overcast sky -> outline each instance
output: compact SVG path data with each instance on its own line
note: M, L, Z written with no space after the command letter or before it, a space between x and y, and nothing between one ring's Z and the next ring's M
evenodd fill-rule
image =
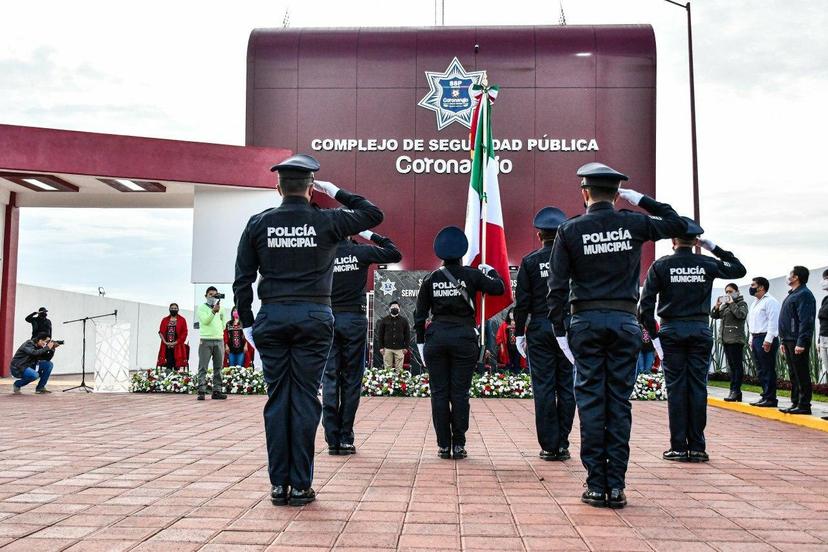
M5 5L0 23L0 122L4 123L243 145L247 39L253 27L279 27L289 6L291 26L426 26L434 23L434 0L402 2L372 1L148 1L138 3L46 0ZM828 172L824 168L828 108L828 15L822 2L803 0L697 0L693 2L702 223L709 238L737 253L751 274L780 275L795 263L813 267L828 265ZM23 209L19 282L84 291L105 287L109 296L160 303L175 300L189 305L193 294L190 278L191 214L189 210L128 211ZM655 29L658 51L657 189L659 198L672 204L681 212L692 213L685 11L662 0L563 0L568 24L650 23ZM445 1L446 25L558 24L558 1ZM662 243L659 254L670 250Z

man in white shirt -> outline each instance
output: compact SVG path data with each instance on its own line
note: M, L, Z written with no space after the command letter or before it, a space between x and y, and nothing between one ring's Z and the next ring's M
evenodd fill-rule
M765 277L755 277L752 281L749 293L757 299L750 307L748 318L748 325L751 336L750 342L757 369L758 377L763 391L760 400L750 405L761 407L777 407L776 384L776 360L779 347L778 331L778 323L781 304L772 296L768 294L769 282Z

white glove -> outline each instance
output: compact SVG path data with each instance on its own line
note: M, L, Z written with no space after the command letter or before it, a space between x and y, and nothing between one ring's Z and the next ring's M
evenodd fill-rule
M422 343L418 343L417 346L420 358L422 362L423 366L425 366L424 351L424 344Z
M330 197L334 198L339 190L339 187L329 182L324 181L314 180L313 185L314 190L324 193Z
M569 347L567 338L566 336L560 337L556 336L556 340L561 350L569 361L573 364L575 364L574 356Z
M659 338L655 338L653 339L652 340L652 344L659 359L663 361L664 357L664 354L662 346Z
M711 241L711 240L699 238L698 241L699 246L704 249L711 252L716 248L716 244Z
M374 234L375 233L369 230L365 231L361 232L360 231L359 236L366 240L370 241Z
M516 336L516 347L519 353L523 358L527 358L527 345L525 336Z
M253 338L253 330L252 325L251 327L243 328L243 333L247 341L252 347L256 348Z
M493 267L487 264L483 263L483 264L478 265L478 269L484 273L485 274L495 269Z
M621 198L634 205L638 205L644 195L634 190L619 187L618 192Z

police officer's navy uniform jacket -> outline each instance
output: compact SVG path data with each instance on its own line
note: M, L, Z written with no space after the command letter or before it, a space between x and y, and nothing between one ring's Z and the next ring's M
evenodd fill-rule
M345 240L340 243L336 253L333 269L333 279L331 295L331 303L334 312L366 312L366 286L368 271L371 264L380 263L397 263L402 259L402 255L394 243L390 238L374 233L370 240L378 245L372 245L357 243L351 240Z
M678 321L700 321L707 325L710 299L715 278L735 279L743 277L746 273L745 266L730 252L717 247L712 252L719 259L704 255L695 254L690 247L683 247L676 250L674 254L662 257L654 262L649 270L643 290L640 306L641 322L652 336L658 335L655 317L656 294L658 297L658 314L663 324Z
M342 444L353 444L354 439L353 426L356 412L358 407L365 365L365 351L367 335L366 298L366 281L371 263L397 263L403 257L391 239L374 233L371 239L376 245L361 244L348 239L340 242L334 262L331 300L334 317L334 337L327 359L323 376L323 425L326 441L334 449Z
M381 210L359 195L339 190L335 197L346 209L316 209L304 197L286 196L279 207L269 209L251 218L240 239L236 262L235 301L243 326L248 327L252 324L254 341L263 361L263 373L269 396L264 412L271 484L302 490L310 489L313 473L314 438L322 410L317 395L322 374L333 337L334 321L330 305L334 262L340 242L347 237L376 226L383 218ZM262 275L257 294L263 303L254 325L251 307L253 295L251 286L258 273Z
M542 451L557 453L559 449L568 449L575 408L572 367L555 340L548 314L547 295L550 260L553 244L551 240L540 248L523 258L517 276L514 313L515 321L515 332L517 336L527 335L527 354L532 382L537 434ZM527 320L530 316L530 321L527 327Z
M610 201L591 204L585 214L568 220L559 227L551 256L548 301L550 319L558 336L565 335L564 321L567 293L571 302L571 320L567 337L576 362L575 396L581 422L581 459L588 473L587 484L590 491L601 492L624 488L629 452L631 405L629 401L634 385L636 360L642 344L642 334L634 314L638 299L641 248L644 242L683 235L688 226L670 206L645 196L638 203L650 215L624 210L616 211Z
M262 276L257 289L261 303L274 303L284 301L304 301L330 305L333 274L333 264L339 244L345 238L375 226L381 222L383 217L381 210L363 197L340 189L335 198L347 209L315 209L304 197L286 196L279 207L269 209L251 218L242 234L237 255L234 289L236 304L243 327L250 327L253 322L252 306L253 295L251 286L259 272Z
M440 269L423 278L420 288L414 318L414 323L417 343L424 343L424 361L429 374L433 422L439 447L465 446L465 434L468 428L469 416L469 392L471 380L479 349L478 337L475 327L475 308L465 300L460 291ZM499 296L505 292L503 281L494 269L485 274L474 268L462 266L458 261L446 261L444 266L467 292L472 302L478 292ZM425 325L430 313L432 321L427 330Z
M791 389L791 400L794 407L810 410L812 395L812 383L810 377L809 363L811 342L814 334L816 313L816 301L812 292L805 285L801 285L797 288L790 291L781 306L779 318L779 337L790 369ZM805 350L798 354L794 351L796 347L801 347Z
M640 260L642 243L679 236L686 230L686 224L669 205L658 202L645 195L638 204L651 215L625 210L615 210L611 202L598 202L589 207L586 214L568 220L559 228L551 258L548 301L549 314L558 335L564 335L564 320L567 295L571 303L572 311L605 308L633 313L639 297Z
M664 352L663 366L667 388L669 420L672 450L704 452L706 447L704 433L706 424L707 374L713 342L712 331L709 326L708 312L712 288L716 278L736 279L746 275L746 267L730 252L717 247L712 251L717 258L694 253L690 247L680 247L671 255L660 258L650 267L643 290L640 306L641 322L652 336L658 335ZM656 330L655 312L656 298L658 296L658 314L661 319L660 332Z

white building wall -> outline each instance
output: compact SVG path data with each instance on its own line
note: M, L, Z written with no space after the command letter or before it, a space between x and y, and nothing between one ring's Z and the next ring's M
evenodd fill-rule
M79 374L81 370L83 323L63 324L64 321L111 313L118 309L118 322L125 322L131 325L130 348L130 370L137 370L155 367L160 340L157 334L161 319L168 314L168 305L155 305L22 284L18 284L17 291L15 325L15 348L31 337L31 325L23 319L43 305L47 308L53 325L53 338L66 340L66 344L58 350L54 358L54 374ZM114 322L114 318L109 317L87 322L86 366L87 374L92 374L95 363L96 323L106 324ZM193 341L192 331L193 311L180 309L187 322L191 333L189 341L197 344L197 333Z

